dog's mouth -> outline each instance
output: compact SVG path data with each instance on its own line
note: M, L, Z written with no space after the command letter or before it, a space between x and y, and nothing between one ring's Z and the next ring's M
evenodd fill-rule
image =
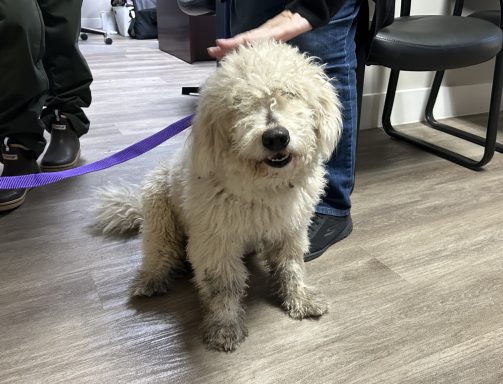
M276 168L282 168L289 164L290 163L292 159L292 155L290 153L286 152L279 152L275 154L266 158L264 161L267 165Z

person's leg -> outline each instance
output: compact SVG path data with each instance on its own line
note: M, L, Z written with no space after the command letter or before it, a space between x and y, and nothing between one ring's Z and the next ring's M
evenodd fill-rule
M342 105L343 127L342 135L336 151L327 164L327 174L328 184L325 196L316 211L320 213L335 216L348 216L351 208L351 201L350 196L354 183L355 155L356 151L357 117L356 63L356 49L355 42L356 22L359 6L357 0L348 0L338 13L332 19L329 24L304 34L291 41L291 43L298 46L301 50L321 59L325 66L325 71L329 77L333 79L333 84L337 91Z
M92 81L92 75L88 66L79 49L78 42L80 31L80 24L82 0L37 0L41 9L45 26L46 52L44 58L44 66L48 76L50 85L49 96L46 103L46 107L42 112L42 118L46 123L46 127L51 133L51 143L42 161L42 165L45 170L58 170L73 166L77 162L79 149L78 138L89 131L89 121L82 109L89 106L91 102L91 96L90 85Z
M325 71L329 77L334 78L333 83L339 95L342 107L343 123L343 132L336 151L326 165L328 182L325 195L316 209L317 214L310 231L311 249L305 260L311 260L319 256L331 245L349 235L352 229L352 224L350 215L351 203L350 195L353 189L354 181L357 129L357 123L356 49L355 42L356 24L359 7L359 0L347 0L344 5L328 24L295 38L290 43L298 46L301 50L321 59L325 66Z
M327 187L325 196L316 209L317 213L310 228L310 252L305 257L306 262L321 255L328 247L349 235L352 230L352 223L350 214L351 204L350 197L354 184L355 157L357 133L357 116L356 53L355 37L360 0L346 0L344 5L327 25L301 35L289 42L298 46L301 50L321 59L324 64L327 75L334 79L334 85L339 94L343 110L343 133L337 149L327 164ZM282 11L286 2L281 0L273 0L267 3L250 0L233 0L231 8L231 31L233 35L256 27Z
M41 14L36 2L29 0L0 0L0 67L2 71L0 78L0 139L3 144L6 137L28 148L38 157L43 152L46 143L43 136L43 125L39 119L42 107L45 101L48 89L48 80L42 64L42 60L44 53L44 28Z
M41 15L37 3L31 0L0 0L0 67L2 71L0 78L0 144L1 154L0 159L3 164L2 176L12 176L39 172L36 159L43 152L46 143L43 136L44 129L39 117L48 89L48 81L43 67L42 60L44 52L44 28ZM17 207L23 203L26 195L26 188L15 190L0 190L0 211L10 210Z

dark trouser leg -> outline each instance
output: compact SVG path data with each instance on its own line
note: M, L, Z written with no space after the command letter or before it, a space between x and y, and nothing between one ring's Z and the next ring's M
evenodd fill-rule
M51 115L56 108L67 116L71 123L73 130L80 136L88 132L89 126L89 121L81 108L90 106L91 100L90 85L92 81L92 76L88 66L78 47L78 41L80 30L80 21L82 0L37 0L43 15L45 27L46 52L44 58L44 64L50 83L49 96L46 103L46 108L42 113L43 120Z
M286 1L282 0L254 1L256 0L231 0L231 12L230 19L231 35L235 35L249 30L255 28L264 23L269 19L283 11Z
M46 143L43 137L43 126L39 118L41 109L44 103L48 88L48 81L43 66L42 60L44 53L44 28L41 15L37 3L31 0L0 0L0 66L2 73L0 77L0 139L2 143L7 136L11 141L20 144L34 152L37 158L43 151Z

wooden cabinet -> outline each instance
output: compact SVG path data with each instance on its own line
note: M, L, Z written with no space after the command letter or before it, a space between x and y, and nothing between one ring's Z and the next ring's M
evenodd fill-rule
M159 48L163 51L179 58L189 63L199 61L214 60L207 55L206 47L213 46L216 36L216 29L215 16L188 16L179 9L175 0L157 0L158 33Z

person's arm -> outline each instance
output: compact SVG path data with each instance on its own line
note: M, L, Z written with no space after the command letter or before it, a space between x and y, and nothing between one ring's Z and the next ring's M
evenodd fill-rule
M338 10L345 0L323 1L325 0L296 0L288 3L285 10L257 28L248 31L227 39L216 39L216 46L207 48L210 56L215 58L220 59L241 44L255 41L271 39L282 41L287 41L320 25L326 24L329 20Z
M289 10L285 10L271 19L267 21L259 27L246 32L241 33L228 39L217 39L215 47L208 47L208 54L216 59L220 59L239 45L256 41L272 39L280 41L287 41L299 35L312 29L311 24L303 17L297 13L293 13Z

